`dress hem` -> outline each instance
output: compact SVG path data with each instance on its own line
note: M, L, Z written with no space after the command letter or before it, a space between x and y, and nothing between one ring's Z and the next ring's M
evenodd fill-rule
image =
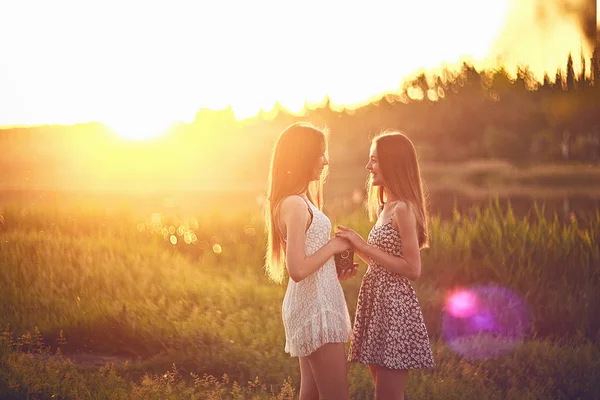
M326 339L316 345L311 346L309 352L294 352L289 349L286 348L285 351L286 353L290 354L291 357L305 357L310 355L320 348L321 347L327 344L344 343L346 343L350 341L350 337L346 338L348 339L339 339L335 338L331 339Z

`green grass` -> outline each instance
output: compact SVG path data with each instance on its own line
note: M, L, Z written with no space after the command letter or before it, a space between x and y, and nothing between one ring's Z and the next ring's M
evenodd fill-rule
M155 214L140 218L131 210L101 207L31 207L5 207L0 216L0 322L5 333L0 368L0 397L45 398L54 394L62 398L127 398L243 398L290 398L299 381L297 361L283 352L284 338L280 308L285 286L269 283L263 272L264 238L260 215L241 211L200 213L195 219ZM502 212L497 201L446 221L433 217L431 223L431 248L423 251L423 275L415 285L433 341L437 367L412 374L407 394L414 398L559 399L600 397L600 364L600 324L594 314L600 307L600 211L592 219L562 223L556 218L546 218L542 208L534 208L528 218L518 218L510 211ZM511 289L526 303L529 314L527 336L510 353L488 360L470 360L452 352L444 341L442 326L445 297L455 288L489 284ZM30 352L55 353L58 346L63 354L117 354L132 360L131 364L98 370ZM373 391L367 369L353 364L349 372L353 398L371 398ZM366 236L370 227L363 212L354 212L333 222L350 225ZM343 283L349 310L353 313L364 265L356 278Z
M131 372L132 366L111 364L100 368L81 368L62 356L53 356L32 346L30 354L8 349L5 343L0 351L0 398L25 399L49 398L132 399L293 399L297 392L297 377L283 380L278 384L267 384L257 377L244 382L225 374L218 378L210 375L181 371L176 363L159 373L145 373L138 376ZM515 399L597 399L600 392L600 349L590 342L560 343L534 340L518 345L510 354L489 360L476 361L461 358L440 343L434 343L433 348L437 366L429 370L410 373L406 396L413 399L487 399L494 400ZM368 370L363 366L351 365L349 372L350 391L352 399L373 399L373 388Z

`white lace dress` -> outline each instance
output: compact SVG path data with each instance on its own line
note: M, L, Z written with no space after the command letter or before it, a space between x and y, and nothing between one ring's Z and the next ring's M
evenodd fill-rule
M298 283L289 278L287 289L282 306L282 314L286 338L285 350L293 357L307 356L326 343L343 343L350 340L352 333L350 317L342 288L338 279L334 260L333 256L318 270ZM304 198L313 215L312 221L306 233L305 255L309 256L317 251L330 240L331 223L327 216L323 213L306 198Z

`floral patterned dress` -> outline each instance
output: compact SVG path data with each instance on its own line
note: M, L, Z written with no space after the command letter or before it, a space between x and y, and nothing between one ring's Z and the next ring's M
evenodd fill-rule
M353 333L354 337L351 344L349 355L349 361L401 370L427 368L435 365L427 332L420 305L410 281L405 277L395 274L371 259L360 288ZM402 244L400 234L391 221L379 227L373 227L368 238L368 243L394 256L402 256Z

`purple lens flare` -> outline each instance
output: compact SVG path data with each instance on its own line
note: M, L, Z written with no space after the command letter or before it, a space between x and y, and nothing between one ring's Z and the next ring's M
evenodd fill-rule
M483 359L496 357L507 353L525 338L529 330L529 317L525 304L515 292L499 286L478 286L478 287L458 289L450 293L446 299L442 325L444 338L452 350L464 357L476 359Z

